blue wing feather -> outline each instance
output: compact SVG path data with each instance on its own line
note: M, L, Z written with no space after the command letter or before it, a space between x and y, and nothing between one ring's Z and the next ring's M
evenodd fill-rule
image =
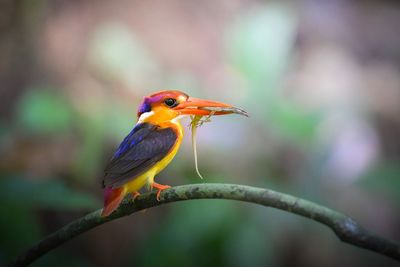
M119 187L147 171L159 161L165 157L174 145L177 139L177 134L172 128L159 128L158 126L146 123L136 125L132 131L128 135L119 146L110 162L106 167L103 182L103 186L110 186L113 188Z
M151 129L147 126L142 124L137 124L132 130L124 139L119 146L113 157L113 159L118 158L136 144L142 141L145 136L149 133ZM154 128L156 127L152 127L150 128Z

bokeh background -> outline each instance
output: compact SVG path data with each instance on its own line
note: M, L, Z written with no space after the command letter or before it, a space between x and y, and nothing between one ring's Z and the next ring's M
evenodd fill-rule
M159 176L158 181L172 185L215 182L236 183L269 188L311 200L346 213L374 232L395 240L400 240L400 6L398 1L322 1L310 0L288 1L232 0L187 1L183 0L54 1L0 0L0 265L5 264L36 241L71 221L102 206L102 170L118 144L135 124L137 106L144 96L161 89L181 89L190 95L232 103L247 110L252 117L228 116L218 117L199 129L198 142L200 168L206 180L200 180L195 173L190 137L186 136L183 146L173 163ZM83 234L40 259L33 266L345 266L397 266L394 261L340 242L330 229L295 215L254 205L220 200L202 200L167 205L112 222Z

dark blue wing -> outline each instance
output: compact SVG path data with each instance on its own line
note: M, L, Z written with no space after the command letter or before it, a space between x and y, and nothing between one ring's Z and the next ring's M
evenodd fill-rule
M147 123L138 124L122 142L116 152L114 156L106 167L103 181L103 185L108 187L110 186L113 188L119 187L147 171L168 154L177 140L177 133L171 128L159 128L158 126Z

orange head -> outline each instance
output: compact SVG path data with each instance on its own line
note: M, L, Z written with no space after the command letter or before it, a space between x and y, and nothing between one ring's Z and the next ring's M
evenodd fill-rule
M246 112L231 105L218 102L190 97L186 94L180 91L174 90L170 90L166 91L161 91L144 98L144 99L139 108L137 114L140 122L152 122L159 123L169 121L184 115L199 115L203 116L212 115L219 115L235 113L247 116Z

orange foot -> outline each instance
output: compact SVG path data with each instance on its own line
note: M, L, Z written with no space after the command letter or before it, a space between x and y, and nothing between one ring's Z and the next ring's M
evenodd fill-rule
M151 190L154 186L154 188L158 189L156 200L157 198L157 201L160 201L160 197L161 191L165 190L166 189L171 188L171 186L167 185L162 185L155 182L154 181L151 185Z
M136 191L137 192L132 192L131 195L133 202L139 195L140 197L140 193Z

